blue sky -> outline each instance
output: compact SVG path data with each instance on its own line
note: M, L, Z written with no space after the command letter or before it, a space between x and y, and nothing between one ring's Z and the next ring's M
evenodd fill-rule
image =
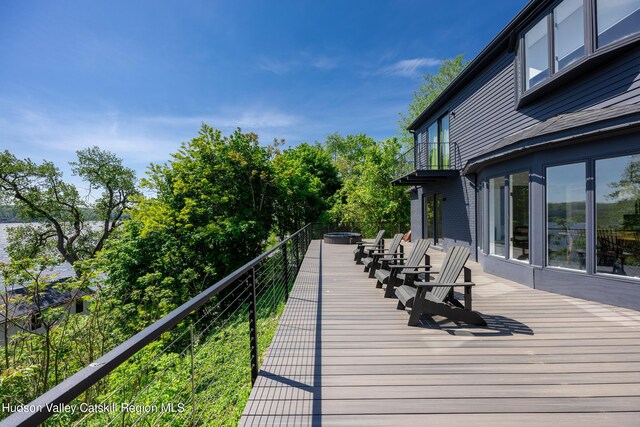
M0 9L0 148L37 161L49 158L64 169L77 150L94 144L117 153L141 176L149 162L165 162L181 143L195 136L202 121L229 133L236 127L258 133L263 144L282 137L290 144L323 140L328 133L366 133L378 139L397 135L398 112L405 110L424 73L436 71L439 61L463 53L468 60L474 57L527 2L523 0L384 1L107 1L1 1Z

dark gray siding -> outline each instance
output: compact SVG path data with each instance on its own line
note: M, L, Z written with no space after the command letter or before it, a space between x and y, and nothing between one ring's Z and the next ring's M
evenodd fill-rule
M640 102L640 47L636 47L615 60L600 68L576 79L550 96L546 96L520 109L516 109L516 82L514 53L505 53L499 57L451 100L448 104L426 121L418 131L421 134L434 119L447 112L455 111L455 118L451 117L450 132L450 139L456 146L455 160L457 167L461 168L469 158L476 156L481 151L506 136L559 114L591 108L604 108L610 106Z
M452 159L456 168L461 169L468 160L506 136L559 114L591 108L599 108L640 102L640 47L636 47L605 66L576 79L551 95L541 98L521 109L516 109L516 93L515 54L506 52L498 57L474 79L453 97L450 102L426 121L417 131L420 139L430 123L447 112L455 112L455 117L450 117L450 140L452 144ZM425 187L425 194L441 192L447 201L444 205L447 224L443 227L445 238L453 242L475 245L475 202L473 177L462 178L436 183Z
M422 207L421 203L422 197L422 191L420 190L410 193L411 199L411 240L414 241L418 239L422 238Z

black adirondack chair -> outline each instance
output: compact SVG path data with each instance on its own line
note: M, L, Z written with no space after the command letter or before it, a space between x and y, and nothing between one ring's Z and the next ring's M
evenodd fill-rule
M379 230L379 231L373 243L369 244L360 242L354 251L354 261L358 264L362 264L362 258L367 255L371 251L380 250L384 249L384 241L383 236L386 230Z
M384 297L389 298L394 296L394 288L405 284L410 285L414 282L416 275L422 272L427 271L432 267L429 265L430 259L426 253L430 246L430 241L425 239L419 239L414 244L408 258L390 257L386 258L382 258L383 266L375 271L375 277L377 280L376 287L381 288L386 285ZM425 264L419 264L425 257ZM400 265L399 261L407 263Z
M398 258L402 257L403 253L403 246L401 245L403 234L401 233L395 235L388 249L369 251L368 255L362 259L364 266L364 272L368 272L370 278L374 277L375 271L382 266L381 258L395 256Z
M408 326L418 325L421 314L439 315L455 321L460 321L472 325L485 326L487 322L476 312L472 311L472 295L471 290L474 285L471 281L471 270L464 266L470 254L469 249L465 247L457 246L450 249L445 258L439 272L433 271L425 276L429 281L415 282L411 285L406 284L399 287L394 291L399 300L397 309L411 308ZM464 287L464 306L454 297L454 287ZM464 283L455 283L461 271L464 271ZM429 280L431 274L436 276L434 281Z

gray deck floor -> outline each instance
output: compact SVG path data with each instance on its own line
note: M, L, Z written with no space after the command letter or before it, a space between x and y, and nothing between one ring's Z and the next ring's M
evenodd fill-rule
M352 246L326 245L313 241L239 425L342 426L446 425L501 426L640 426L640 312L540 291L481 272L479 265L468 261L474 273L474 307L487 319L488 327L457 325L442 318L425 319L419 327L407 327L408 313L396 310L396 300L383 298L382 292L352 260ZM443 254L430 250L432 265L441 262Z

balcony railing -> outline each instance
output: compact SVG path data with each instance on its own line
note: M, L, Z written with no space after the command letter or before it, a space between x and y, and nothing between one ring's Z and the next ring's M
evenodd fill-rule
M423 182L414 182L416 177L419 180L434 180L439 178L451 176L456 174L455 162L452 154L456 152L454 142L428 142L426 143L417 143L410 149L397 158L393 176L395 185L410 185Z
M241 411L236 406L243 396L248 397L250 386L256 379L262 355L270 342L311 239L311 228L309 224L137 334L0 422L0 426L31 426L40 424L76 426L149 425L217 425L234 422ZM64 406L77 408L75 414L59 413Z

